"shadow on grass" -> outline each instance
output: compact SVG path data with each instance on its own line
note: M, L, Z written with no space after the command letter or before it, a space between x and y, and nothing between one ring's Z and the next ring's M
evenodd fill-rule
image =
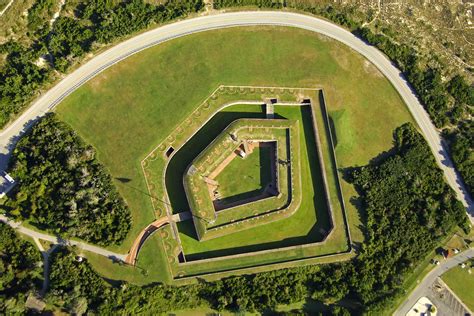
M302 120L304 141L301 145L306 148L310 171L312 184L315 189L314 200L314 205L319 206L315 209L317 222L305 236L292 237L273 242L255 244L216 250L193 254L186 255L186 260L190 261L243 253L305 244L322 241L329 231L330 227L330 220L324 193L322 175L319 166L319 159L316 148L316 144L311 115L311 110L309 106L304 106L299 108L300 113L296 118ZM175 205L179 203L185 207L187 207L186 199L182 185L182 181L175 181L175 184L179 182L179 187L173 185L173 179L175 180L183 174L185 169L192 160L207 144L204 137L197 134L200 137L196 140L192 139L186 146L191 145L202 148L199 150L191 146L191 150L183 147L182 156L176 156L172 159L179 158L175 165L170 163L167 173L167 186L170 196L172 190L174 195L171 203ZM221 113L225 115L230 114L231 119L225 121L219 116L219 123L223 123L218 131L212 131L212 135L206 134L208 137L207 141L214 139L231 121L249 114L256 114L262 117L260 113ZM192 221L187 221L178 223L178 230L182 233L192 238L197 240L197 238ZM200 132L215 128L212 119ZM293 115L289 116L281 115L277 112L275 118L285 119L283 118L294 119ZM290 111L297 111L296 107ZM196 152L192 152L193 148Z
M254 106L256 112L219 112L188 141L183 147L179 149L171 159L167 168L165 177L165 181L169 197L170 203L174 213L190 210L186 197L182 179L187 168L195 157L196 157L233 121L240 118L264 118L265 114L260 106Z
M364 189L355 185L354 186L359 196L353 196L350 198L350 202L356 209L358 213L361 224L357 226L363 234L364 240L368 240L367 219L367 212L365 208L364 201ZM394 142L394 146L388 150L383 152L379 154L375 157L370 160L367 166L371 166L378 165L382 163L389 158L394 156L397 152L396 144ZM344 180L348 183L353 184L354 180L353 174L356 173L361 172L364 166L353 167L341 168L340 171ZM353 243L353 247L357 253L361 248L362 244L360 243Z
M226 248L222 249L191 254L186 254L186 261L190 261L206 259L225 256L245 253L284 247L294 246L322 240L323 236L316 231L314 233L314 227L308 235L301 237L296 237L286 238L278 241L241 246L242 247L234 246L231 248ZM190 221L177 223L179 232L187 235L195 239L197 239L193 223Z
M251 191L245 192L235 195L229 196L219 200L219 205L220 203L221 208L220 210L239 205L238 201L247 200L252 198L257 197L263 194L265 190L265 188L260 186L260 188ZM266 184L263 185L266 186ZM231 206L228 205L231 204Z
M315 194L313 197L314 201L314 205L319 206L316 210L316 214L317 222L311 231L312 234L315 229L321 235L320 231L324 231L322 238L330 232L331 222L328 207L327 209L326 197L324 193L324 187L321 168L317 151L317 147L311 115L311 110L309 106L301 107L301 115L303 120L304 136L306 143L309 164L313 188L315 188Z
M269 147L262 147L258 148L258 152L259 156L257 165L251 167L257 167L259 172L258 185L255 185L256 189L224 197L218 203L222 209L223 209L239 205L238 201L243 201L240 203L246 203L245 200L261 196L266 191L268 186L276 187L276 178L271 175L276 173L276 164L271 163L272 158L275 154L276 146ZM231 177L225 180L229 181L246 181L239 176L239 170L231 170L233 171L232 175L227 175ZM266 193L264 197L270 196L271 195ZM231 163L235 162L235 158ZM250 154L254 155L255 153ZM218 175L217 179L219 179Z
M360 189L355 186L356 191L358 192L358 196L351 196L349 201L355 208L359 217L361 224L356 227L362 232L365 241L368 237L368 233L366 225L367 220L367 216L364 204L364 198L362 197ZM360 171L362 167L348 167L346 168L341 168L340 171L342 175L342 179L348 183L353 185L353 178L352 173ZM362 243L358 242L353 242L352 245L356 252L360 251Z
M329 128L330 128L333 141L333 145L335 149L336 148L338 143L338 139L336 130L334 121L333 117L328 115L329 123Z
M312 298L308 298L303 302L301 302L301 306L293 307L295 308L289 308L282 305L282 308L276 309L270 310L272 309L262 311L262 316L279 315L318 315L316 314L329 315L330 307L319 301L313 300ZM300 304L295 304L298 305Z

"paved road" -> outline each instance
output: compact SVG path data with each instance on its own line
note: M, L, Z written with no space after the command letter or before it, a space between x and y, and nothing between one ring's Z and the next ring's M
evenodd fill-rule
M448 270L465 261L469 259L474 257L474 248L469 249L453 257L446 260L442 260L440 265L431 271L413 291L407 299L397 310L393 315L401 316L406 314L416 302L420 297L424 296L424 294L428 289L431 284L439 277Z
M50 235L35 231L25 227L20 224L22 223L12 221L5 216L0 214L0 221L4 222L8 224L19 232L23 234L27 235L31 237L49 241L53 243L76 246L81 249L95 253L112 259L119 259L125 262L126 254L121 254L109 251L103 248L95 246L82 242L71 240L64 240L55 236Z
M238 26L265 25L275 25L295 27L323 34L342 42L363 55L375 65L390 81L407 105L414 118L420 127L434 154L437 162L442 169L449 184L456 192L457 196L467 208L472 222L474 222L474 205L454 168L439 134L430 120L428 115L399 71L380 51L364 42L349 32L329 22L310 16L286 12L249 11L217 14L189 19L163 26L136 36L111 48L92 59L67 76L55 86L35 101L29 109L14 122L0 133L0 170L4 170L13 145L24 132L38 117L51 110L67 96L84 83L105 69L129 56L149 47L182 36L207 30Z

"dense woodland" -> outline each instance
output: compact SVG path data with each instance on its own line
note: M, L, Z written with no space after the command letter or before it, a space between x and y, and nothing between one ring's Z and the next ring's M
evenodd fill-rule
M451 233L456 226L462 227L467 234L470 228L465 210L461 202L457 200L453 191L444 181L442 171L438 168L427 143L411 124L405 124L394 132L394 153L387 157L376 160L368 166L347 171L348 181L354 183L359 192L361 205L366 219L366 233L367 241L362 247L361 253L353 263L357 276L351 283L363 304L375 308L383 306L398 293L401 282L438 242Z
M446 82L442 82L440 70L421 66L415 51L405 46L395 44L383 35L376 35L366 28L356 30L360 35L370 43L376 46L388 55L391 59L395 61L417 93L422 103L436 127L440 129L444 128L443 133L448 144L451 156L471 195L474 196L474 136L472 119L474 102L474 88L462 77L458 75Z
M61 249L53 255L50 276L51 287L46 300L59 308L75 313L80 314L86 311L94 311L102 315L109 315L124 314L133 315L131 314L150 312L157 314L174 309L180 309L200 305L202 301L198 296L197 287L174 287L162 285L156 285L144 288L125 283L120 286L112 287L93 271L92 267L86 262L78 262L72 252L68 249ZM63 271L69 271L65 275Z
M25 220L40 228L45 229L62 236L77 237L87 241L103 245L119 243L124 239L131 226L131 219L130 212L125 203L116 190L109 175L102 165L96 160L94 149L84 143L68 125L57 120L54 114L49 114L32 128L31 132L20 140L12 154L10 172L19 183L15 191L2 207L9 216Z
M279 304L290 304L310 298L324 303L329 313L336 315L346 315L350 312L368 312L379 313L391 305L398 296L403 294L402 285L418 263L458 226L469 229L464 208L454 197L454 192L444 183L442 171L438 168L426 142L410 123L397 128L394 134L394 149L375 160L368 166L346 170L346 178L354 183L361 196L358 204L366 219L367 240L361 247L358 257L350 262L294 268L243 276L230 277L216 282L200 282L194 285L175 287L158 284L142 287L135 286L125 283L112 287L95 273L87 262L77 262L71 250L64 249L54 256L51 274L51 290L47 298L58 307L73 311L93 311L102 314L131 314L152 311L156 313L206 305L218 310L243 311L271 311ZM351 309L338 305L341 301ZM61 271L71 271L67 275Z
M0 314L20 314L26 312L25 302L29 294L37 290L42 278L41 259L41 254L31 243L19 238L15 231L9 226L0 221Z
M58 1L46 0L39 0L28 10L28 26L31 43L8 42L0 46L0 55L5 55L5 61L0 68L0 127L4 126L14 115L20 112L33 97L37 96L41 88L58 77L58 73L64 73L87 54L96 48L143 29L155 23L162 23L200 10L203 5L202 0L169 0L157 5L153 5L142 0L111 1L107 0L92 0L74 1L74 7L69 8L69 3L62 14L50 25L51 13L58 9L57 5Z

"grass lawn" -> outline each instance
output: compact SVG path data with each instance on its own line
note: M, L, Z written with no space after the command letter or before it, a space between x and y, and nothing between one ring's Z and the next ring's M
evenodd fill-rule
M140 251L137 263L137 267L133 267L125 264L119 264L103 256L90 252L84 251L83 254L99 274L111 282L121 280L127 281L139 285L149 284L155 282L170 282L170 275L166 255L161 238L156 233L149 238Z
M252 251L296 245L320 241L323 237L319 231L322 228L328 230L329 222L320 170L318 164L318 160L309 107L298 108L276 107L275 112L279 117L297 120L300 126L301 160L301 173L303 193L302 204L295 214L286 219L249 229L242 233L236 233L205 241L198 241L191 221L178 223L181 239L186 256L193 260ZM247 112L242 112L243 116Z
M444 273L441 278L462 301L467 305L470 310L474 310L474 268L471 268L471 274L468 273L468 268L474 265L474 259L466 262L467 267L463 269L459 266L457 266Z
M187 142L175 154L169 163L166 173L166 185L170 201L173 207L173 211L177 212L189 209L187 201L184 194L183 182L175 180L182 178L187 168L192 162L214 139L218 137L227 126L232 122L240 118L265 118L264 112L260 106L239 105L235 105L218 113L206 124Z
M130 180L126 183L116 181L116 185L132 210L132 230L123 245L110 248L119 251L126 252L141 229L155 218L139 162L178 125L199 104L220 84L279 86L321 87L325 90L329 114L333 116L337 139L336 152L340 168L366 164L372 157L391 147L393 129L411 119L409 112L390 83L362 57L342 44L311 32L285 27L244 27L205 32L184 37L158 45L130 57L100 74L76 91L58 106L57 112L62 119L72 125L85 140L97 149L99 160L105 164L114 178L126 178ZM360 214L350 203L350 197L355 194L351 186L342 182L355 242L362 242L363 234L359 228ZM304 226L298 234L305 237L311 224L311 216L298 219Z
M271 183L272 176L271 163L271 156L273 152L272 148L268 147L255 147L252 153L243 158L238 156L231 161L226 167L216 178L219 184L218 190L222 198L222 203L226 204L256 196L260 195L267 185Z

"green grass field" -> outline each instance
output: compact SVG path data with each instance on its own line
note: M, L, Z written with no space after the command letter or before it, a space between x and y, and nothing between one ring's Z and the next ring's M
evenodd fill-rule
M268 184L270 184L272 179L271 160L272 149L268 147L256 147L251 154L247 155L244 159L240 157L234 158L231 162L216 178L219 184L219 192L222 197L222 203L226 204L260 195Z
M173 143L178 149L176 155L171 158L166 172L175 175L174 177L166 177L168 193L174 197L170 201L170 207L174 210L188 209L200 219L194 218L194 224L200 240L213 238L259 225L285 216L286 212L292 212L301 197L301 189L299 185L289 184L288 174L294 174L294 180L299 184L300 173L295 171L289 172L289 167L281 164L277 166L280 182L279 186L280 194L276 196L272 196L222 210L216 214L209 189L202 176L209 176L233 153L239 144L232 141L228 134L233 134L240 139L262 139L273 140L281 145L276 148L278 157L284 160L294 159L296 167L299 169L299 129L295 120L241 119L229 121L229 125L215 138L204 139L195 135L188 140L181 143L177 141ZM155 184L161 182L164 172L157 172L162 168L164 157L157 152L147 165L146 170L148 181ZM192 162L187 163L193 156L183 152L182 145L194 149L188 145L197 137L201 142L198 146L210 143ZM268 216L261 217L256 221L249 221L244 219L266 212ZM294 155L287 143L295 141L293 146L298 154ZM175 179L182 175L184 187ZM216 119L201 114L202 119ZM293 187L293 192L289 198L289 186ZM155 188L153 192L158 195L162 191ZM190 165L189 169L181 169L186 165ZM284 209L285 213L273 212ZM231 221L237 221L234 226ZM175 159L180 163L174 164ZM173 167L179 167L176 171ZM181 202L178 206L176 201ZM214 102L221 105L219 101ZM248 111L241 114L246 115ZM183 202L188 201L189 205ZM166 145L161 147L166 149ZM257 107L257 111L261 108Z
M59 116L74 127L85 140L95 146L99 158L107 167L114 178L128 178L128 183L116 182L117 187L131 208L133 220L132 229L126 241L122 245L110 248L126 252L139 231L155 218L139 162L175 127L220 84L278 86L322 87L325 91L329 113L333 119L337 140L336 152L340 168L365 164L374 156L391 147L392 132L395 127L411 119L409 112L389 82L371 65L362 57L343 45L327 38L307 31L280 27L244 27L205 32L180 38L157 46L130 57L95 77L61 103L57 109ZM348 210L352 234L355 242L362 242L363 236L360 227L360 215L349 199L356 193L351 186L343 182L343 188Z
M166 254L161 238L156 233L149 238L140 251L140 255L137 261L136 267L131 266L114 262L108 258L94 253L84 251L83 255L87 257L88 262L92 264L97 272L102 276L111 282L120 280L124 280L139 285L144 285L156 282L170 282L170 272L168 266Z
M298 120L300 131L301 155L301 172L303 192L302 204L295 214L286 219L249 229L242 233L236 233L206 241L198 241L191 222L183 222L178 225L185 254L192 260L247 252L302 244L321 241L322 237L319 231L320 227L329 230L329 222L320 170L318 165L318 161L309 107L297 108L279 107L275 109L277 115L287 119ZM341 247L345 247L345 243L343 238ZM248 113L243 111L242 115Z
M444 273L441 278L462 301L467 305L470 310L474 310L474 268L471 268L471 274L467 273L469 268L474 265L474 260L466 262L467 267L463 269L459 266L457 266Z

